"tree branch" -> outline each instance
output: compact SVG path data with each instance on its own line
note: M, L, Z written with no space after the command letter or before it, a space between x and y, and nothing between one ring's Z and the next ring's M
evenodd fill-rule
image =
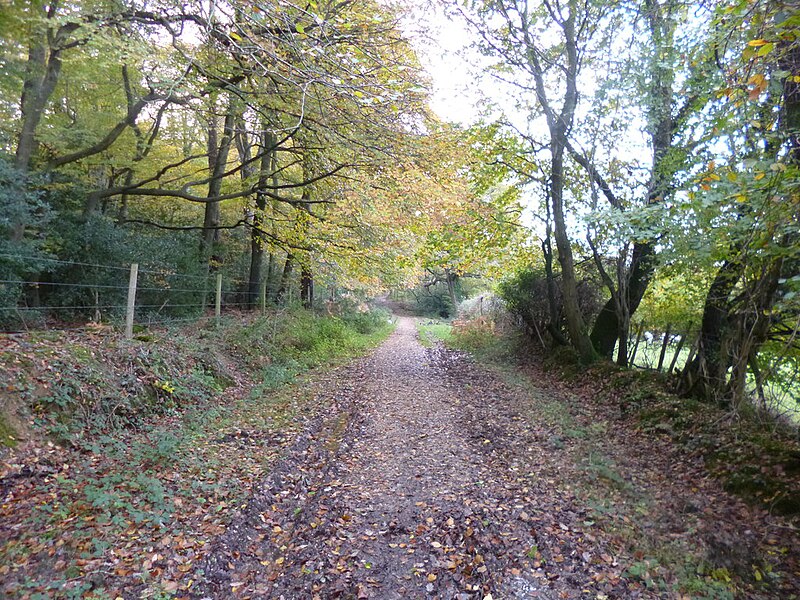
M623 210L622 204L613 192L609 185L597 170L594 165L585 155L580 152L567 140L565 146L568 151L574 160L586 170L589 175L596 183L611 205L619 210Z

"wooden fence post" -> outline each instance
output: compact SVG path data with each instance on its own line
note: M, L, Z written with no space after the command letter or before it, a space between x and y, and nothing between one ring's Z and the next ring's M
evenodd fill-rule
M215 311L216 322L219 326L221 318L221 309L222 287L222 273L218 273L216 280L216 288Z
M261 313L263 317L266 313L266 300L267 280L265 279L261 281L260 292L260 299Z
M138 263L132 263L130 269L129 282L127 298L125 338L129 339L133 337L133 328L135 309L135 299L137 286L138 272Z

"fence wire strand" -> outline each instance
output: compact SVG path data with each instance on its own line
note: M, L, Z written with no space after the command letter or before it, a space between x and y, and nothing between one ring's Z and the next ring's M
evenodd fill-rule
M170 311L201 312L213 309L216 303L216 280L219 272L197 275L184 274L152 268L140 268L135 294L142 297L142 303L134 303L134 324L149 326L204 321L215 317L202 314L186 317L182 315L173 317L169 316ZM60 305L49 303L27 305L19 298L16 305L0 306L0 317L18 324L5 323L5 332L33 331L44 329L67 331L90 330L98 326L92 322L78 326L73 326L67 322L59 322L58 315L68 311L81 311L85 314L107 319L115 327L119 327L129 306L118 302L93 303L90 299L84 304L74 301ZM112 293L114 301L127 295L129 287L127 277L123 281L121 275L104 275L90 272L91 277L105 277L107 282L99 283L52 281L28 281L21 279L0 279L0 292L3 286L20 286L25 289L42 288L43 300L55 299L66 290L95 290L94 299L100 301ZM246 288L249 281L245 278L231 276L221 273L223 278L220 305L222 310L254 307L256 303L245 301L226 302L225 297L235 300L251 297ZM40 263L110 270L128 273L132 267L89 262L63 260L55 258L7 253L0 253L0 259L11 259L19 262ZM183 302L157 301L171 294L185 294L203 296L208 301L200 302ZM200 287L169 287L168 282L195 280ZM116 279L120 279L119 285L112 282ZM155 320L149 319L148 315L159 318Z
M82 266L103 269L126 271L130 271L130 266L124 266L110 265L98 263L91 263L76 261L68 261L52 258L38 256L22 255L16 255L8 253L0 253L0 258L5 258L25 260L32 262L38 262L42 261L57 264L72 266ZM169 272L153 269L138 269L139 274L151 274L166 277L175 277L185 279L198 279L202 280L211 278L211 274L201 275L192 275Z

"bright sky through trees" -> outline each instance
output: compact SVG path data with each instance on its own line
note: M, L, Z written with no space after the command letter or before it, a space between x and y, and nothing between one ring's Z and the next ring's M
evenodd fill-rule
M480 105L489 95L496 103L498 98L492 97L490 87L484 83L486 76L485 71L490 62L471 47L474 37L460 18L448 18L440 6L431 6L426 3L411 10L404 22L404 29L410 37L421 62L431 79L432 96L429 105L442 120L466 126L475 123L480 117Z

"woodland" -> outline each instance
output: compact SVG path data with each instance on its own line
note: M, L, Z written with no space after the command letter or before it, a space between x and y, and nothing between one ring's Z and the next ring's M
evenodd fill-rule
M430 84L402 27L410 7L369 2L292 3L230 2L11 2L0 15L2 71L0 90L2 320L10 329L19 328L20 307L30 322L66 306L79 315L96 314L103 274L87 274L80 264L126 265L136 261L163 274L166 289L170 273L202 275L225 268L240 276L231 291L243 305L255 305L262 285L272 304L298 297L307 307L330 297L417 286L423 296L442 285L451 313L466 277L480 277L488 288L502 282L511 306L546 347L569 345L585 363L602 357L626 366L637 328L684 334L693 350L678 383L679 392L737 406L754 399L764 406L779 397L794 402L798 369L798 133L800 110L796 6L781 2L478 2L440 6L469 27L480 50L492 63L489 72L514 103L511 117L496 107L471 128L448 125L427 108ZM84 285L80 290L58 287L63 281Z
M592 597L791 597L800 592L796 524L772 519L797 513L800 404L800 6L791 0L447 0L424 2L357 0L0 0L0 410L3 588L22 597L267 597L266 588L290 595L300 580L329 597L377 598L408 565L421 597L518 597L509 586L524 571L564 599L592 587ZM422 55L435 45L418 23L429 18L470 33L464 41L482 58L475 93L485 96L480 119L469 125L448 122L430 108L437 74L424 71ZM417 532L390 547L403 558L381 576L362 555L377 537L353 509L361 471L374 478L363 487L403 513L391 527ZM549 387L521 410L517 388L439 344L438 338ZM382 460L409 478L421 500L407 508L379 486ZM461 471L478 481L448 518L440 509L437 485L458 486ZM120 337L132 263L140 269L134 340ZM398 331L370 362L333 369L385 340L392 326L390 312L367 307L373 300L399 314ZM426 552L454 554L411 565L414 540L436 535ZM334 552L293 565L328 530ZM275 542L250 555L236 527ZM425 407L403 384L436 380ZM534 454L549 488L517 471ZM700 456L731 484L722 491L696 466ZM373 441L360 443L352 424L381 423ZM364 528L345 557L336 543L352 527ZM404 473L406 439L425 475ZM492 529L513 513L516 538ZM754 512L726 496L729 491L749 493ZM535 494L548 511L517 510ZM664 509L663 523L641 522L643 514ZM215 279L223 315L212 321ZM416 334L410 312L428 320ZM426 480L444 462L447 478ZM672 461L673 441L689 453ZM405 417L391 419L374 398ZM637 410L651 422L628 423Z

